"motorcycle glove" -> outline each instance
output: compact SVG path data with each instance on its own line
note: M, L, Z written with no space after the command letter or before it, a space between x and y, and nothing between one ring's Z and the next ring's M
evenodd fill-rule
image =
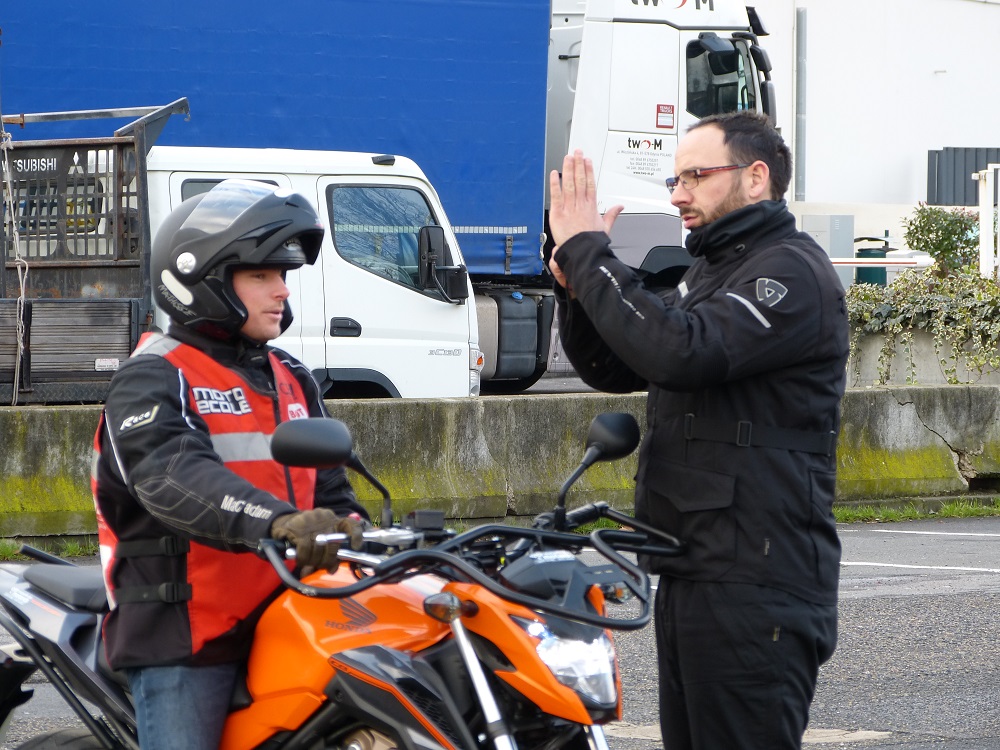
M338 563L337 557L338 543L316 544L315 537L322 534L343 533L349 537L351 549L360 549L363 545L363 525L361 521L350 518L340 517L328 508L318 508L310 510L297 512L280 516L271 525L271 537L278 540L285 541L294 546L298 565L303 568L335 568Z

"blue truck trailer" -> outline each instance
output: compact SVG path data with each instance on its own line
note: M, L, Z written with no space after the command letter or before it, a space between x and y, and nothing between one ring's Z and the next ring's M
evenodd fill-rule
M655 0L405 0L387 3L352 0L311 0L282 4L252 0L176 1L170 4L105 1L101 6L6 4L0 11L0 111L14 140L19 138L16 113L125 107L184 98L191 104L188 122L173 116L154 137L158 145L355 151L402 155L418 163L440 196L472 281L483 362L482 391L511 392L529 387L544 373L558 342L551 334L554 307L549 276L543 263L547 174L573 144L595 158L603 203L624 203L622 246L638 251L634 265L655 273L680 262L681 231L661 178L670 174L677 133L691 120L717 110L768 107L769 65L756 40L761 27L752 10L730 0L686 0L675 7ZM104 136L108 124L84 121L45 123L32 126L31 138ZM657 237L639 236L651 226Z

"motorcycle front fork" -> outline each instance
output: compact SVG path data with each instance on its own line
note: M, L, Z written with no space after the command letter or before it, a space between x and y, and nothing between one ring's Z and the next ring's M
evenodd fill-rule
M482 667L460 618L455 618L449 623L463 661L471 677L474 689L484 714L487 734L492 741L496 750L517 750L517 745L504 720L495 697L492 692ZM601 726L593 725L585 728L591 750L610 750L605 735Z

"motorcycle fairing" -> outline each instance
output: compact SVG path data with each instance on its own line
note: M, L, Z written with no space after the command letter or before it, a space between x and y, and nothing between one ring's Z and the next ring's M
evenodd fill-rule
M95 581L100 581L100 568L74 568L62 565L39 564L31 566L3 566L0 583L0 623L28 653L40 651L47 660L41 667L54 685L65 682L73 691L60 692L87 727L100 734L110 731L106 726L98 726L86 707L79 701L80 697L103 707L117 736L129 736L128 727L134 725L134 713L131 700L121 685L100 666L102 616L95 611L101 609L94 594ZM4 681L15 679L15 673L4 673Z
M553 674L538 658L536 648L538 641L512 620L512 616L528 619L545 619L526 608L506 601L477 585L455 582L447 584L446 589L455 594L462 600L473 600L479 606L475 616L463 617L463 623L467 630L494 644L510 663L510 670L493 670L498 677L534 703L542 712L584 725L594 724L594 720L577 693L557 680Z
M451 697L449 688L435 671L420 659L388 648L374 646L338 654L330 660L336 672L326 691L331 701L338 703L346 714L363 716L384 730L398 736L402 746L410 750L425 748L469 748L476 744L457 705Z

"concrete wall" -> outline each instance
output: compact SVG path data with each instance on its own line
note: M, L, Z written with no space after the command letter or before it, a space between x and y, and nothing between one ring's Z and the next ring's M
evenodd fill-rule
M465 399L330 402L331 409L354 433L358 453L394 495L398 516L415 507L441 507L451 519L526 518L551 507L564 478L578 465L589 420L602 411L628 411L644 424L644 395L573 394ZM1000 475L1000 386L930 386L850 389L843 403L843 427L838 450L838 503L858 503L907 497L951 495L987 487ZM91 533L95 529L89 488L90 448L100 409L98 407L0 407L0 537ZM569 494L570 507L592 500L605 500L624 509L630 508L636 457L593 467ZM379 496L359 477L355 483L364 502L376 515L381 505Z

